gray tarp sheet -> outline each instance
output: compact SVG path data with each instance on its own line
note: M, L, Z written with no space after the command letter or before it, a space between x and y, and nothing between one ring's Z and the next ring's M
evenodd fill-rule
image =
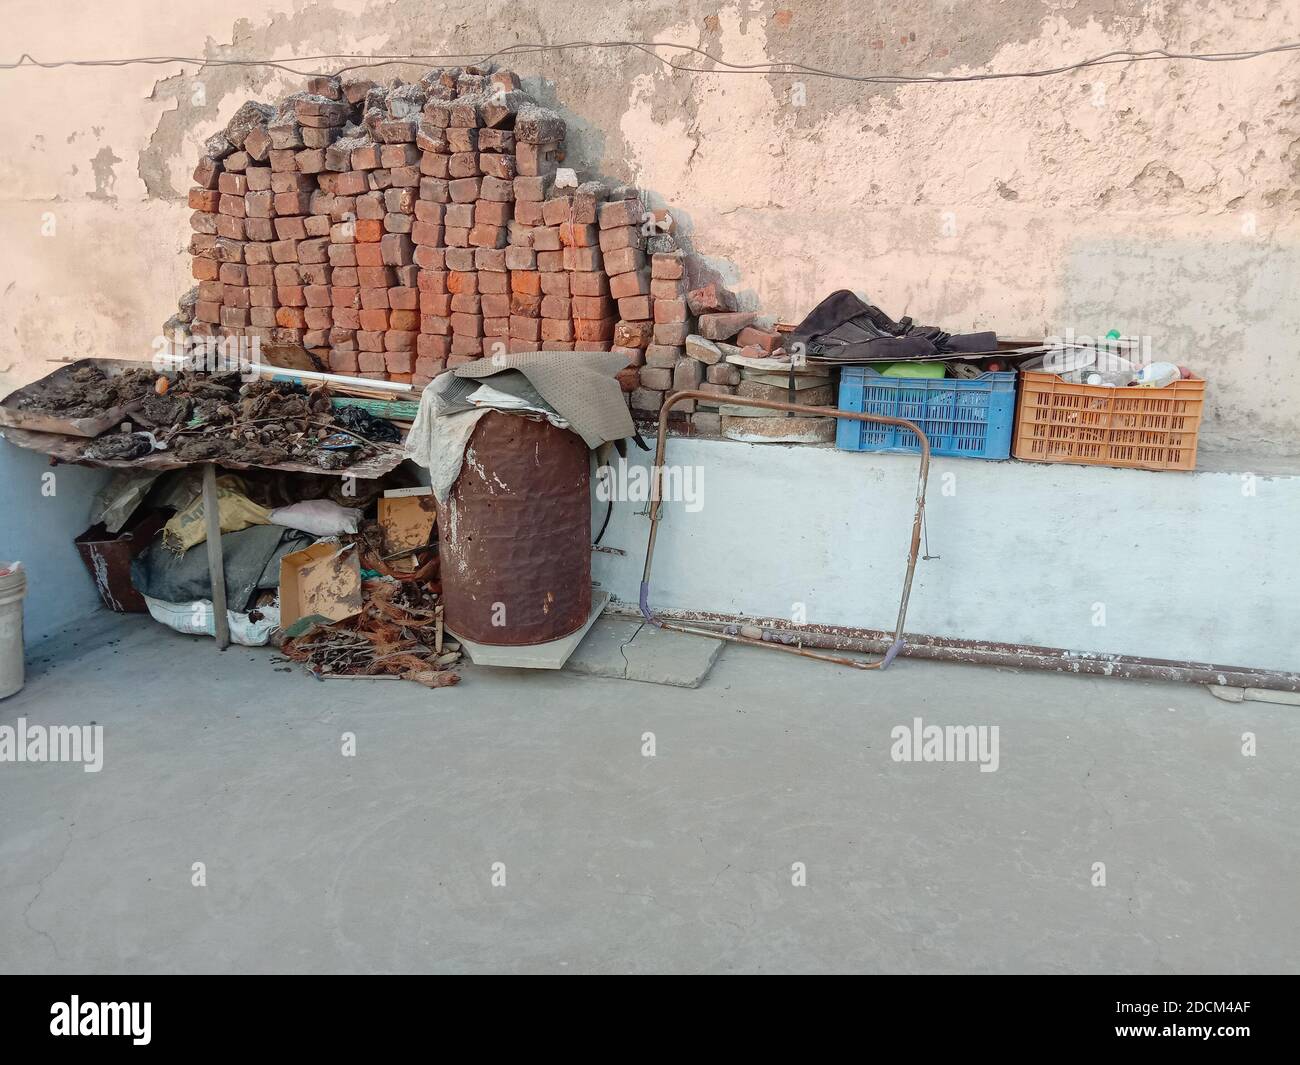
M279 559L284 555L311 545L315 538L277 525L262 525L224 534L221 538L228 609L241 612L248 609L256 590L279 588ZM168 603L180 603L212 599L212 588L209 574L206 542L196 545L180 555L165 547L159 538L130 564L132 583L141 593Z

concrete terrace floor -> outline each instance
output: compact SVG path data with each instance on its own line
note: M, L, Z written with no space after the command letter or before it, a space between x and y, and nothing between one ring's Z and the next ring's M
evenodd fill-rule
M24 691L0 704L0 723L103 724L106 756L98 775L69 764L0 764L0 970L8 972L1240 972L1300 970L1300 933L1293 913L1300 871L1300 716L1294 707L1221 703L1200 688L982 669L902 659L885 674L868 674L731 646L698 691L587 677L467 668L460 687L433 691L395 682L322 682L274 668L271 649L216 651L210 641L177 636L145 619L99 615L42 649ZM920 715L927 723L1000 725L1000 769L989 774L970 764L901 764L890 760L890 728ZM1256 732L1259 755L1242 757L1241 734ZM1091 887L1093 862L1106 863L1107 887ZM193 862L206 863L207 887L191 886ZM339 754L344 731L356 733L356 757ZM807 887L792 886L792 863L806 863ZM642 733L655 733L657 756L642 757ZM490 883L495 862L505 863L506 886Z

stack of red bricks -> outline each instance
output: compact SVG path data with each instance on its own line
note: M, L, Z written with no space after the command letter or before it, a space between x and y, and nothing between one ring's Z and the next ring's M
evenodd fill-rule
M276 108L250 101L206 144L191 193L195 294L184 303L194 335L253 335L267 343L305 346L336 372L424 384L448 365L499 353L534 350L610 350L619 318L603 263L598 213L608 192L595 182L560 193L554 185L564 153L565 122L527 98L513 73L472 68L432 71L417 83L351 83L316 77ZM617 261L635 265L634 240L619 232L609 237ZM641 353L646 338L638 334L623 346ZM645 299L628 312L651 320ZM628 392L638 384L632 367L622 380ZM629 292L646 295L636 284L624 283Z
M647 283L653 306L653 342L647 347L639 388L631 397L633 409L653 414L657 413L667 392L699 388L703 376L698 362L686 356L685 343L693 328L694 317L687 301L687 285L685 261L681 251L672 246L671 238L654 237L651 248L665 248L651 252ZM695 410L695 401L685 401L673 410L688 414Z
M573 188L555 188L557 169L554 158L538 167L546 172L533 178L517 179L514 221L510 235L512 260L530 267L512 272L511 350L528 350L530 346L550 350L610 350L613 334L613 306L598 240L597 213L608 192L604 185L593 181ZM549 155L556 142L542 141Z
M737 334L752 325L756 315L750 312L736 312L734 295L724 287L713 281L688 292L688 305L696 316L698 332L687 338L686 354L701 366L705 378L699 389L719 396L718 403L735 394L740 381L740 368L726 360L731 356L743 353ZM707 413L714 414L717 408L714 404L703 404ZM713 425L702 421L702 427L712 429ZM727 343L734 338L738 339L736 344Z
M190 191L193 273L199 284L190 331L197 335L250 335L272 343L318 346L326 342L331 322L329 306L328 219L313 217L312 204L320 158L347 118L348 105L314 91L289 96L277 110L252 101L241 107L225 130L209 140L194 175L196 186Z
M617 315L611 335L612 347L629 357L629 367L644 367L647 351L654 345L655 303L651 288L646 251L647 243L656 236L660 219L645 210L635 189L624 187L616 190L608 202L601 205L598 212L598 239L609 278L609 296ZM635 382L641 382L638 370Z
M506 351L509 325L509 275L505 253L517 170L513 124L522 96L513 73L451 72L427 79L428 93L416 134L421 174L417 205L417 227L413 230L418 268L420 320L415 382L424 384L447 366Z
M584 181L564 165L566 127L560 116L530 100L512 72L469 68L431 71L417 82L378 84L319 77L275 107L250 101L206 144L191 193L195 291L182 302L182 321L196 335L258 337L266 344L302 345L336 373L424 384L450 365L507 352L614 350L629 361L620 379L636 411L655 414L669 391L701 388L726 398L738 383L722 352L692 342L740 326L729 294L710 284L691 291L668 211L648 211L635 189Z
M323 219L328 239L324 248L329 268L328 291L324 294L331 321L324 339L314 332L303 340L310 349L327 348L329 365L334 372L412 382L419 322L417 276L411 236L419 181L419 153L414 144L413 118L422 106L422 95L360 83L337 89L352 107L361 109L360 122L350 121L320 157L309 162L316 171L318 190L312 197L312 216Z

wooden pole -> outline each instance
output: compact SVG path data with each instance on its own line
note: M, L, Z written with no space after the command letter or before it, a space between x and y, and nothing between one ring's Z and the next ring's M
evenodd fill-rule
M224 577L224 566L222 550L216 466L212 463L204 463L202 489L207 551L213 603L215 634L219 651L224 651L230 644Z

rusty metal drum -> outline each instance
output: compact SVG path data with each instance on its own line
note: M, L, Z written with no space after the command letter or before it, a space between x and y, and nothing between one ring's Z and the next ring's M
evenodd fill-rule
M581 438L542 419L491 411L480 420L467 445L461 472L438 516L443 607L446 627L462 638L493 645L520 646L549 642L574 632L586 622L591 608L591 514L588 449Z

